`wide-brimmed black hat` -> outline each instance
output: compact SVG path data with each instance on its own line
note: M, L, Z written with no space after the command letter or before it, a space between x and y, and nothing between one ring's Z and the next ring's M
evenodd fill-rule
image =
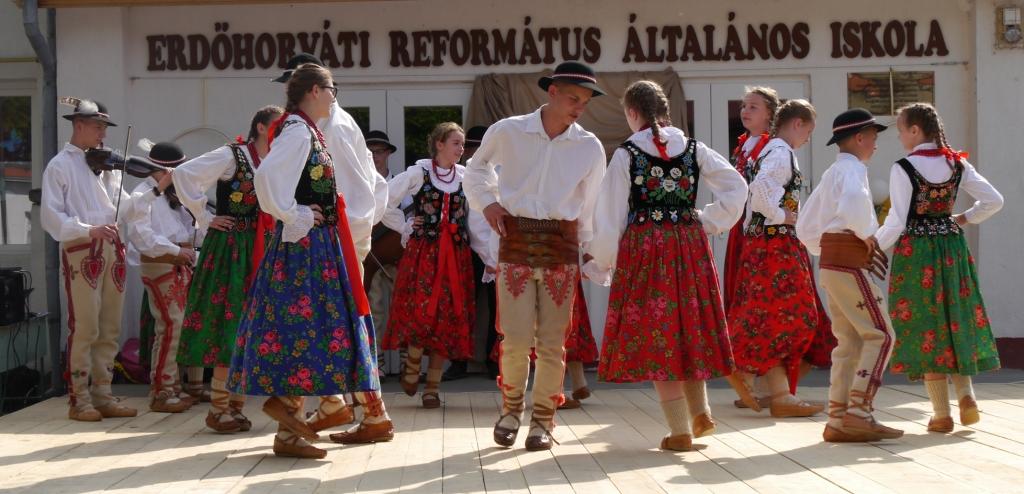
M174 168L188 160L186 155L178 145L172 142L161 142L153 144L147 140L141 140L140 147L150 147L148 156L143 157L137 156L129 156L126 165L126 172L133 176L140 177L146 177L157 171L163 171L170 168Z
M86 119L99 121L105 123L109 126L116 127L117 125L111 121L106 106L97 101L72 97L63 97L58 100L63 105L75 108L71 114L63 115L64 118L70 121L77 119Z
M467 131L465 138L465 148L473 148L481 146L482 139L488 128L485 126L474 126Z
M831 145L839 142L847 137L855 134L866 128L874 128L881 132L887 129L886 125L877 123L875 118L868 110L861 108L853 108L841 113L834 119L832 128L833 134L832 138L828 141L827 145Z
M597 84L597 80L595 72L587 65L577 62L564 62L555 68L553 73L549 76L544 76L539 79L538 86L546 92L553 81L563 81L593 90L593 96L600 96L606 94Z
M385 132L377 130L373 130L365 133L365 141L367 145L375 143L386 145L391 153L397 151L397 147L390 143L388 136Z
M294 56L288 61L287 68L282 75L272 80L274 82L285 83L290 79L292 74L295 69L304 64L311 63L324 68L324 63L320 58L308 53L301 53Z

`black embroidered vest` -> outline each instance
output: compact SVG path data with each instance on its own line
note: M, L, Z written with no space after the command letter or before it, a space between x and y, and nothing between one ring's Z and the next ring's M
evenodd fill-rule
M747 236L769 236L786 235L795 237L796 233L794 225L765 225L766 219L763 214L753 211L751 215L751 219L743 233ZM795 165L795 159L793 154L790 150L791 179L784 187L784 194L780 200L779 207L797 214L799 207L799 191L802 185L802 175ZM748 163L746 178L748 183L752 183L760 170L762 161L770 154L770 150L757 159L751 167Z
M446 193L434 186L431 181L429 170L423 169L423 185L413 198L414 216L422 217L424 222L420 225L414 225L411 237L424 239L433 241L439 238L442 214ZM467 225L468 206L461 183L454 193L446 194L449 202L448 223L456 225L456 231L453 236L453 240L457 243L468 242Z
M295 191L295 199L298 204L308 206L316 205L321 208L324 219L320 226L335 225L338 219L337 204L337 194L333 164L331 156L318 140L313 129L303 122L292 120L288 120L282 124L282 132L287 125L303 125L310 133L311 148Z
M692 224L697 220L695 205L699 176L699 168L696 158L696 140L690 138L683 153L668 160L646 153L630 140L619 146L630 153L630 171L631 187L629 201L628 224L644 224L648 222L677 224L681 223Z
M229 146L234 156L236 164L234 175L226 181L218 181L216 188L216 216L230 216L235 218L254 219L257 215L259 207L253 181L254 177L254 169L242 150L243 144L230 144Z
M961 229L952 217L952 213L963 171L963 165L959 161L955 162L952 176L943 183L932 183L927 181L913 166L905 157L896 163L906 172L910 180L913 192L904 233L913 236L957 235L961 233Z

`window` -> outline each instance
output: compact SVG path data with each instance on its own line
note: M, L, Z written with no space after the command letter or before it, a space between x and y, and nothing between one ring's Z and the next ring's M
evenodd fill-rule
M404 110L404 133L405 137L404 160L405 166L413 165L417 159L429 158L429 151L427 145L427 138L436 125L445 122L454 122L462 125L462 106L406 106Z
M344 107L344 110L351 115L364 135L370 131L370 107Z
M32 127L31 96L0 96L0 244L28 244L31 224L31 204L28 198L32 175Z

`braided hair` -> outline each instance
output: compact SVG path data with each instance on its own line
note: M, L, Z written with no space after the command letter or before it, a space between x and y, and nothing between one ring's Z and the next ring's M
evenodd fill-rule
M945 135L943 123L934 106L927 103L913 103L899 109L897 118L901 118L907 128L915 125L919 127L925 137L933 142L940 148L950 148Z
M776 90L770 87L764 86L747 86L745 89L745 94L754 94L760 96L764 101L769 114L769 126L770 126L780 106L780 99Z
M623 97L622 105L639 113L650 127L656 143L666 143L665 139L661 135L660 129L664 126L668 126L672 124L669 112L669 101L661 86L655 82L647 80L640 80L629 85Z
M805 122L813 122L816 117L816 111L811 103L804 99L790 99L780 105L775 113L774 119L771 128L771 136L776 137L780 129L792 120L799 119Z
M259 123L265 126L269 126L273 120L274 120L284 113L284 109L278 106L272 105L268 105L258 110L252 119L248 136L248 141L254 141L259 137L258 127Z

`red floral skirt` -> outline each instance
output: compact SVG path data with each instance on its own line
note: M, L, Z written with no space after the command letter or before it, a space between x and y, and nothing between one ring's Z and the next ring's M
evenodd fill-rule
M470 247L464 243L455 244L457 280L462 289L462 300L457 302L453 298L452 281L445 276L438 291L434 290L435 278L438 274L440 242L412 237L408 244L398 266L387 327L383 342L383 349L398 349L410 346L422 348L429 354L452 360L467 360L473 357L472 330L475 319L475 284ZM439 297L436 314L431 317L428 311L432 295Z
M746 237L743 233L743 219L741 218L734 227L730 230L728 238L724 266L725 271L724 275L723 298L725 309L727 313L735 301L735 291L738 285L739 275L740 258Z
M815 367L823 368L827 368L831 366L831 354L834 349L838 345L838 341L833 333L830 320L824 307L817 288L815 279L812 272L811 281L815 299L816 308L819 315L819 322L814 337L808 350L804 357L804 361Z
M822 308L815 288L809 255L795 235L779 235L747 236L740 260L740 271L735 301L729 312L729 333L738 370L762 376L772 367L781 366L789 370L791 389L795 389L795 381L800 362L806 358L816 337L824 331L831 332L829 319Z
M567 362L579 361L589 365L598 361L598 351L589 319L587 305L583 294L582 279L577 285L574 299L569 332L565 345Z
M600 380L613 382L704 380L733 373L734 365L716 270L708 240L700 224L651 224L629 224L620 241L616 268L614 272L598 373Z

